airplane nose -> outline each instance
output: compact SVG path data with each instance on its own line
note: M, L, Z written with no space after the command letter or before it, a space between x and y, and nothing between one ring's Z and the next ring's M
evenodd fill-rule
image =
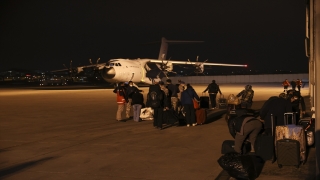
M114 78L116 73L114 68L110 67L111 68L105 68L105 75L106 77L112 79L110 78Z

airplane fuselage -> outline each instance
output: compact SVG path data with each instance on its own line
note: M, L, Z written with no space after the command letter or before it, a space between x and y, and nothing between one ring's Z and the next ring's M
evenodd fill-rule
M147 72L146 67L146 65L149 60L147 59L137 59L133 60L125 59L111 59L106 66L102 69L101 74L102 78L106 81L110 83L125 82L132 81L136 83L139 83L152 84L153 80L157 79L156 77L152 78L150 77L146 77Z

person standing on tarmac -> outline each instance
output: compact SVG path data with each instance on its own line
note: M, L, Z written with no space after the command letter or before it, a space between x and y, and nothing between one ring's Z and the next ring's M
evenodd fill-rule
M154 128L156 128L162 130L163 118L163 111L168 109L167 98L164 91L161 90L159 83L155 82L155 84L149 86L149 91L147 95L146 107L150 107L154 110L153 117L154 119L153 124Z
M212 80L212 84L211 82L208 86L203 92L204 94L207 90L208 91L211 103L212 110L213 109L217 108L216 107L216 96L219 91L220 95L222 94L221 92L218 83L217 85L215 80Z
M117 94L116 98L118 106L117 112L116 115L116 120L120 122L125 122L125 121L122 117L122 113L124 109L127 99L125 86L123 82L119 82L121 83L118 83L117 87L112 91Z
M135 86L134 85L132 81L129 81L128 85L126 89L127 98L126 111L126 118L128 119L130 118L130 114L132 107L132 95L137 89L139 92L143 92L144 91L140 90Z
M182 92L181 97L181 103L184 109L185 113L185 115L187 123L187 127L191 126L189 125L195 126L197 125L196 120L195 110L194 108L193 101L194 97L197 101L199 101L199 97L193 88L190 84L187 84L187 88Z
M282 86L283 84L284 89L283 93L284 91L286 93L288 89L289 85L290 87L290 83L286 78L284 82L283 80Z
M144 99L143 94L140 93L138 89L137 89L131 94L132 100L133 116L133 120L136 122L140 122L141 120L140 121L140 116L141 108L142 108L144 103Z
M298 123L299 119L303 117L306 111L306 106L304 100L304 98L300 95L302 94L298 91L290 90L292 91L288 91L287 99L290 103L291 102L292 107L292 111L290 112L296 112L297 114L296 119L296 123Z
M292 89L295 90L296 90L296 82L297 81L293 80L291 82Z
M252 105L253 101L252 100L254 95L254 91L252 90L252 86L250 85L246 85L244 90L241 91L237 96L237 97L241 97L241 108L245 108L250 109Z
M302 81L299 79L296 80L296 85L298 89L299 93L300 92L302 84Z
M171 79L167 79L166 81L168 90L169 90L169 95L171 99L171 105L174 111L177 112L178 108L178 104L179 100L178 97L178 93L180 92L178 87L176 85L172 84L172 83Z
M178 95L178 99L181 100L181 95L185 88L185 86L186 86L184 81L178 80L179 84L178 87L179 91Z

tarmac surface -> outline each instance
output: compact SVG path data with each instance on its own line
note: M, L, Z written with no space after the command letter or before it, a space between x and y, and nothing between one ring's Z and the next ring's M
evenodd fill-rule
M116 122L115 117L117 108L115 95L110 87L94 88L76 86L60 88L53 87L47 88L43 87L39 88L0 88L0 179L24 180L35 179L105 179L120 180L143 179L205 179L230 179L216 161L221 155L221 145L224 140L233 139L229 133L224 116L225 110L209 110L206 124L193 127L179 126L168 127L162 130L154 129L151 121L135 122L131 119L125 122ZM315 179L315 150L312 146L309 150L307 162L298 169L292 166L285 166L280 169L276 163L266 162L257 180L272 179ZM276 96L283 91L281 84L266 84L252 84L255 92L253 109L260 109L264 102L271 96ZM242 90L245 84L220 84L221 92L227 97L230 94L236 94ZM207 85L194 85L196 92L200 95ZM302 89L303 96L308 96L308 86ZM310 108L309 99L305 97L305 102ZM146 96L148 88L142 87Z

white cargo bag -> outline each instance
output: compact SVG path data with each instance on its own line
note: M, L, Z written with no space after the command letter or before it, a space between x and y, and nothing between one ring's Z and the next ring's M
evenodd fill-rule
M142 108L140 114L140 118L143 120L153 120L153 118L154 110L150 107L146 107L148 108Z

